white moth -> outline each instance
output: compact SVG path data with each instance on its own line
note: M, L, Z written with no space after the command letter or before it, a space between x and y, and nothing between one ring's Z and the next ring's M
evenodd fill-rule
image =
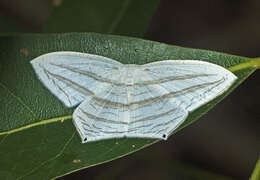
M55 52L40 56L31 61L32 66L41 81L66 107L70 108L79 105L75 110L73 114L73 121L76 128L79 133L83 143L87 142L113 138L130 137L166 139L187 118L188 113L201 106L220 95L228 89L237 78L234 74L222 67L211 63L195 60L168 60L155 62L142 65L128 64L124 65L114 60L101 56L83 53L73 52Z

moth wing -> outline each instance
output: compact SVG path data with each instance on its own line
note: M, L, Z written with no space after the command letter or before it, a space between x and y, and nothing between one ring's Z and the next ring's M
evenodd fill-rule
M141 68L136 75L133 93L131 97L131 102L133 105L130 109L131 117L130 130L135 130L134 133L129 132L128 136L130 136L147 137L165 139L184 122L188 115L188 112L192 111L225 92L233 83L237 78L234 74L222 67L214 64L201 61L189 60L169 60L142 65Z
M143 80L144 83L146 78L144 74L136 83L140 85L134 85L130 100L131 102L130 113L131 121L129 125L129 132L128 137L141 137L161 139L167 139L171 133L183 123L189 113L181 107L179 107L177 103L171 99L163 96L165 92L164 89L151 86L147 85L141 85Z
M190 60L169 60L165 61L162 61L146 64L142 66L144 73L145 71L146 80L141 83L151 87L164 90L163 96L169 98L173 101L180 107L188 111L192 111L210 101L216 97L224 93L234 82L237 78L233 73L224 68L220 66L215 64L202 61Z
M74 122L82 138L82 142L99 140L112 138L129 137L166 139L170 134L184 122L188 115L188 112L195 109L223 93L229 88L236 78L232 73L221 67L213 64L199 61L188 60L184 61L165 61L145 65L130 69L134 72L135 70L133 84L128 84L128 82L113 83L110 87L82 103L75 111L73 115Z
M84 53L72 52L53 52L38 57L32 60L31 63L38 77L45 86L68 107L72 107L79 104L85 99L110 86L111 81L113 81L112 78L118 78L111 75L113 74L117 75L119 67L123 65L118 62L108 58L101 56L93 55Z
M79 133L83 143L93 141L114 138L131 137L146 138L167 139L168 135L182 123L187 118L187 111L183 109L170 99L164 98L160 98L164 91L164 90L152 87L146 85L142 86L134 85L127 85L122 82L121 83L113 84L108 88L89 99L86 100L77 107L73 114L73 121ZM135 79L135 83L141 83L146 80L141 71Z
M112 138L118 138L126 136L128 134L127 130L129 125L128 124L127 113L128 115L127 100L125 86L119 84L119 85L112 84L110 87L105 90L98 93L97 95L85 100L77 107L73 114L73 122L77 129L79 133L82 140L82 143L100 140Z

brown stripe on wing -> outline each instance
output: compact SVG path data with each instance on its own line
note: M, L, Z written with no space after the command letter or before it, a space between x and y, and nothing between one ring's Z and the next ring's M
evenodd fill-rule
M175 108L173 109L172 109L166 112L154 115L149 116L141 119L130 122L129 124L134 124L135 123L148 121L160 118L161 117L169 115L179 109Z
M123 122L111 120L99 117L98 117L83 110L82 108L78 107L79 110L85 115L89 118L93 120L94 120L107 123L116 124L123 124L127 125L128 124L127 122Z
M99 82L107 83L112 84L114 84L116 86L124 86L125 84L126 83L122 83L106 78L105 78L94 73L86 70L82 70L78 68L67 66L62 64L58 64L50 63L51 65L56 66L60 68L66 69L73 72L86 76L95 80Z
M158 130L153 131L149 130L150 131L141 132L144 134L159 134L159 132L162 132L167 130L168 129L170 128L168 127Z
M135 130L120 131L106 131L100 130L100 132L108 134L117 134L117 133L121 134L126 133L130 133L134 131L137 131Z
M88 77L100 82L104 83L113 84L116 86L125 86L127 85L123 82L120 82L99 76L99 75L89 71L61 64L58 64L50 63L51 65L71 71ZM197 78L202 77L208 77L217 75L215 74L199 74L193 75L195 74L191 74L189 75L177 76L173 76L165 77L160 79L154 80L149 80L138 83L135 83L132 85L129 86L144 86L158 84L179 80L184 80Z
M180 80L195 79L193 78L205 77L216 76L216 74L198 74L196 75L192 74L190 75L176 76L172 76L166 77L159 79L155 80L151 80L145 81L141 83L135 83L134 85L140 86L144 86L151 85L160 84L173 81Z
M153 125L153 123L149 123L151 124L141 125L143 126L138 126L133 128L129 128L129 130L139 130L141 128L149 127Z
M89 129L83 126L82 128L85 129L83 130L91 133L100 134L100 132L92 130L93 129Z
M40 63L39 65L43 70L44 73L49 80L50 81L52 82L54 86L60 90L65 96L70 104L71 106L72 104L68 94L57 84L56 83L53 78L51 78L49 74L50 72L45 69Z
M46 72L55 78L70 86L72 88L83 93L84 95L89 96L94 96L95 94L87 88L86 88L75 82L69 79L64 77L57 74L52 73L47 70L46 71ZM71 86L72 85L74 86Z
M94 96L93 97L92 99L98 104L104 104L104 108L115 108L121 107L125 109L129 109L130 106L135 105L152 105L152 103L155 103L162 100L163 99L169 99L192 92L193 92L199 89L206 87L210 85L213 85L224 81L223 78L222 79L211 82L204 83L197 85L192 86L187 88L182 89L182 90L170 92L163 95L150 98L139 101L135 101L127 104L124 103L111 101L109 100ZM138 106L141 107L143 106Z
M150 130L152 130L161 126L165 126L171 123L172 123L177 119L181 117L184 117L182 116L179 116L175 117L175 118L163 123L158 124L152 127Z

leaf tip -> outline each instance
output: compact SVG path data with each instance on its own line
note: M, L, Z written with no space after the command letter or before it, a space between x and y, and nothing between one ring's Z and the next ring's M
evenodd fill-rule
M248 68L253 68L260 69L260 58L252 58L252 59L246 62L233 66L229 67L228 70L232 72Z
M255 65L254 66L258 69L260 69L260 57L257 57L259 58L255 58L253 61L255 62Z

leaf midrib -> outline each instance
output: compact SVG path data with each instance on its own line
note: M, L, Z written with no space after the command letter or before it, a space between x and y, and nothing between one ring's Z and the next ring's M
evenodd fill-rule
M7 134L11 134L17 132L33 127L47 124L59 121L61 121L62 124L63 122L64 121L70 119L72 119L72 115L65 115L67 116L63 116L49 119L39 121L39 122L34 123L30 124L17 128L7 131L0 132L0 136L3 135Z

